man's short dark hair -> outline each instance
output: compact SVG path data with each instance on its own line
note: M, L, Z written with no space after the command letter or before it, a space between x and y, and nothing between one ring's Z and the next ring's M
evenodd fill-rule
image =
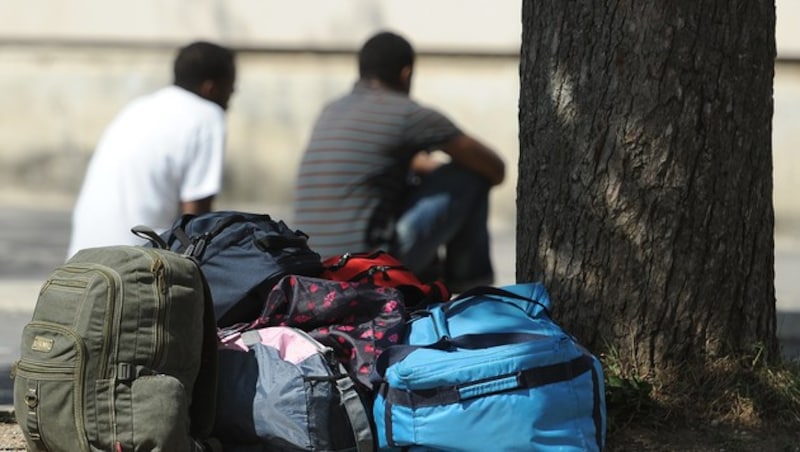
M197 41L180 48L175 59L173 68L174 84L183 88L194 91L206 80L221 81L233 80L235 76L235 57L233 51L225 47L205 41Z
M359 74L362 79L374 77L390 85L396 85L399 81L400 73L403 67L413 65L415 55L411 44L401 36L390 32L381 32L368 39L359 51Z

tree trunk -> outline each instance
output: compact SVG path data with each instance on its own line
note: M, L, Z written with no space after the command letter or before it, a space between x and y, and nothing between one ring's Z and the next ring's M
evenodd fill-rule
M685 360L751 352L757 347L769 357L777 356L774 278L771 135L773 66L775 57L775 8L772 0L681 0L664 2L545 0L524 0L521 60L519 181L518 185L517 280L545 282L551 292L556 319L596 353L614 351L628 368L642 375L666 369Z

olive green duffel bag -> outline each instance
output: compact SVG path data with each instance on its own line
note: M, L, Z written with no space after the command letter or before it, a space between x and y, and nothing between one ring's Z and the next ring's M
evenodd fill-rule
M23 329L20 359L13 370L15 416L26 438L30 451L164 451L175 452L200 450L213 425L216 382L216 331L209 291L203 275L194 261L171 251L132 246L110 246L83 250L53 271L41 289L32 319Z

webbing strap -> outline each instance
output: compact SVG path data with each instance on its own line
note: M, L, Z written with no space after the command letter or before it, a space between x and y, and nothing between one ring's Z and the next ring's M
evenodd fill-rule
M352 381L343 365L339 362L339 374L344 377L336 379L337 387L340 393L341 401L344 408L347 413L354 436L358 452L372 452L374 448L373 436L368 416L363 403L360 398Z
M382 379L388 367L404 359L413 352L420 349L430 349L452 351L461 348L474 350L512 344L519 344L542 339L547 336L533 333L485 333L483 334L467 334L453 338L443 337L434 343L425 345L394 345L383 351L374 364L375 373Z
M34 380L29 380L25 396L25 402L27 407L26 426L29 438L35 445L38 450L47 450L41 436L40 427L38 417L38 408L39 402L38 385Z
M179 251L183 250L187 255L191 255L190 252L185 252L190 248L192 244L192 240L184 230L182 227L178 227L173 230L173 233L177 239L181 242L181 246L177 249Z
M147 367L126 362L120 362L116 364L116 378L121 381L129 382L142 376L158 374L152 369Z
M455 302L463 300L467 298L479 296L490 296L511 298L533 303L541 307L544 313L549 317L552 317L548 307L538 300L517 294L501 288L490 286L479 286L468 290L442 305L442 310L445 312L449 311L455 304Z
M595 438L598 446L598 450L604 450L604 442L605 422L602 415L602 407L600 389L600 377L597 371L593 365L591 369L592 370L593 394L593 409L592 413L595 429Z
M593 364L591 356L582 355L572 360L556 364L528 369L519 372L506 374L478 381L457 385L421 390L402 390L390 387L385 390L385 400L390 404L417 408L451 404L474 398L523 389L530 389L554 383L570 380L592 369Z

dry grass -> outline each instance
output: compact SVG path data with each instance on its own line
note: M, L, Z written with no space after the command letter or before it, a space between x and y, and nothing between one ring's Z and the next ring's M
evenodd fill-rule
M609 451L725 451L800 452L800 364L793 362L767 363L757 349L752 355L740 358L723 358L703 363L685 363L681 367L665 373L657 381L621 372L621 366L613 356L602 356L606 369L608 424Z

